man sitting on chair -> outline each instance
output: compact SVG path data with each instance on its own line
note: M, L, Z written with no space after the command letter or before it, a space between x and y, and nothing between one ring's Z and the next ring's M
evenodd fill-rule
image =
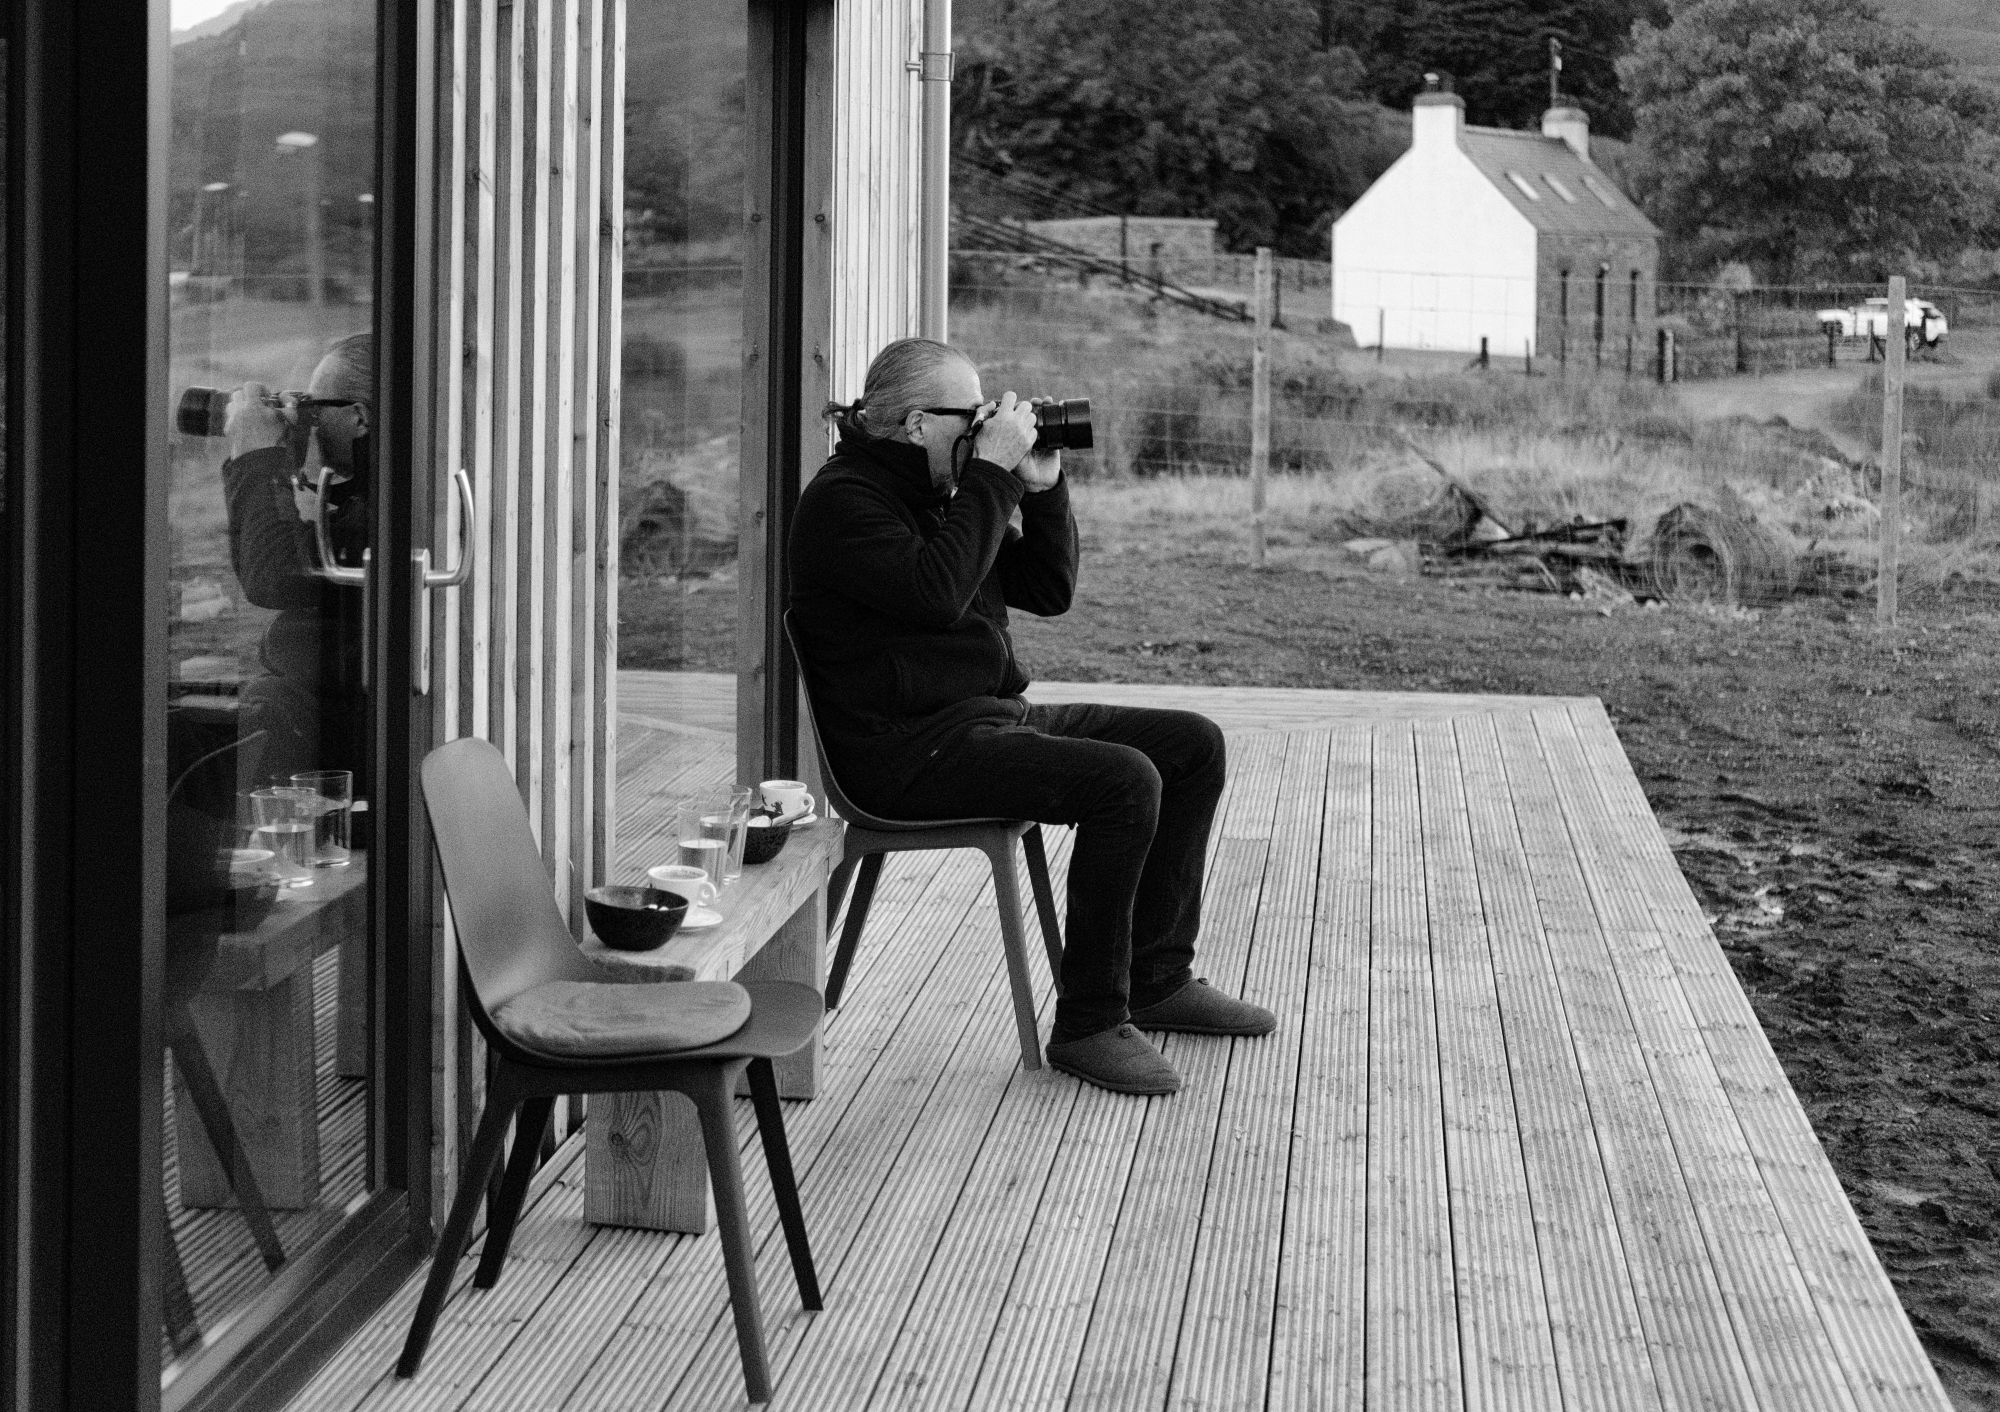
M827 409L841 436L834 455L801 495L790 537L790 608L831 765L858 806L886 818L915 821L989 816L1076 825L1059 1001L1046 1053L1052 1066L1116 1092L1163 1094L1179 1089L1180 1075L1139 1029L1242 1036L1268 1034L1277 1023L1269 1010L1222 994L1192 975L1207 841L1225 778L1225 741L1215 724L1196 713L1095 704L1029 705L1008 631L1008 607L1052 617L1071 605L1080 546L1057 451L1035 451L1034 405L1008 392L991 404L969 359L945 343L909 338L890 344L873 360L860 401Z

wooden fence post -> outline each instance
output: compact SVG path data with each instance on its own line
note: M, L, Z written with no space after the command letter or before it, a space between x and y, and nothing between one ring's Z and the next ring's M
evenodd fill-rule
M1907 351L1906 328L1906 278L1900 275L1890 278L1884 326L1884 358L1880 517L1878 541L1878 626L1893 626L1897 615L1900 554L1903 400Z
M1261 570L1265 563L1265 494L1270 452L1270 390L1269 345L1273 311L1273 279L1272 250L1268 247L1256 248L1254 284L1255 326L1253 349L1251 419L1252 564Z

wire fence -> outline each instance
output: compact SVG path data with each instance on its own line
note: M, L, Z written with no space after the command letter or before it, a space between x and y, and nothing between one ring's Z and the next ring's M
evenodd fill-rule
M1668 285L1639 319L1604 317L1591 297L1551 328L1546 301L1524 305L1490 289L1456 309L1435 289L1429 305L1379 322L1392 336L1380 347L1331 317L1336 292L1330 280L1310 287L1301 272L1269 341L1270 523L1276 546L1394 542L1439 572L1493 572L1549 587L1762 604L1812 592L1866 596L1876 585L1883 467L1884 339L1868 333L1891 323L1881 287L1748 292ZM953 258L952 338L978 362L989 391L1092 398L1096 446L1066 460L1078 480L1120 483L1157 502L1248 517L1255 323L1206 316L1106 278L1026 255L963 251ZM1902 602L1967 593L2000 602L2000 293L1916 288L1944 328L1912 314L1902 462ZM1524 357L1481 356L1470 327L1495 313L1533 320ZM1846 310L1829 348L1826 311ZM1545 351L1566 338L1570 357Z

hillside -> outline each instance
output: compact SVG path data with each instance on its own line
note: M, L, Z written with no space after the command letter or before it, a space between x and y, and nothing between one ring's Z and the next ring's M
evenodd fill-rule
M1884 18L1908 24L1923 34L1934 45L1957 58L1964 73L2000 87L2000 7L1991 0L1877 0Z

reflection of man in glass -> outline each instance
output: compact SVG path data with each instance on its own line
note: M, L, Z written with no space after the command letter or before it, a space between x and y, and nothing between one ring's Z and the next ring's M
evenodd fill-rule
M242 694L247 728L267 730L259 772L268 777L322 768L353 769L357 792L364 788L366 705L363 690L363 596L356 587L331 583L323 575L316 526L323 516L336 566L360 569L370 534L368 484L374 367L372 335L360 332L334 342L316 368L304 398L288 395L274 408L262 383L246 383L230 397L226 423L231 455L222 468L228 515L232 566L249 602L280 611L265 633L260 655L267 674L250 681ZM324 469L327 503L318 494Z

